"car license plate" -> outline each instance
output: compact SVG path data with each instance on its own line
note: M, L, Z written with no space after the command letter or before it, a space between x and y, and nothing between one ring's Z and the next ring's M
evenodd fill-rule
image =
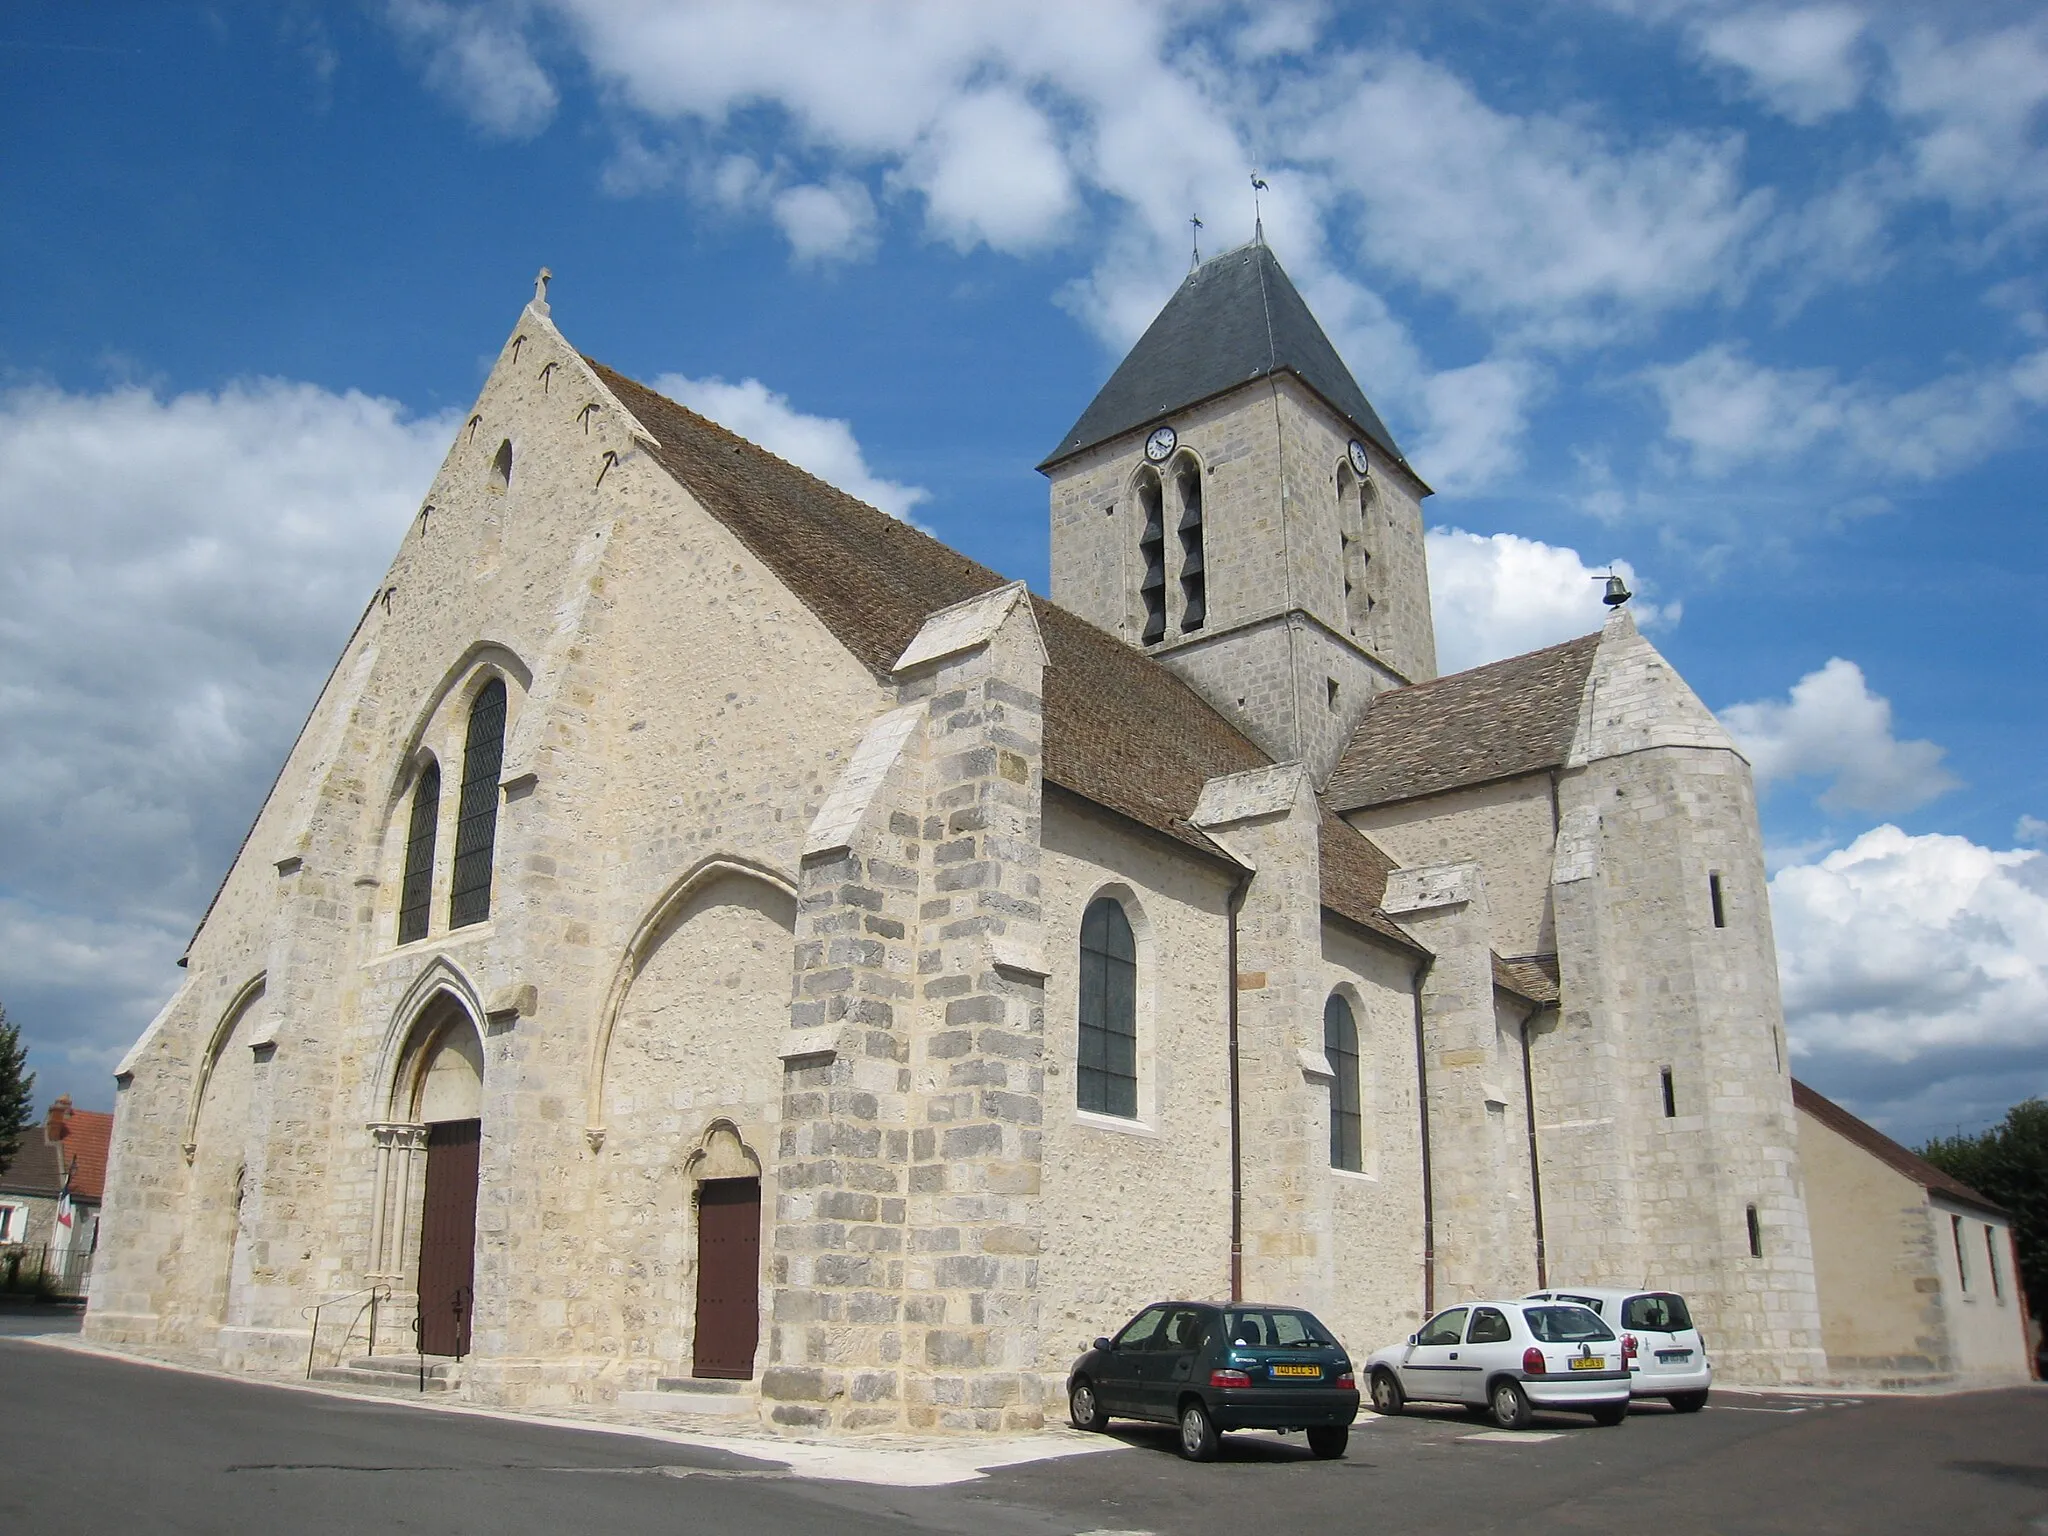
M1275 1377L1318 1378L1322 1374L1320 1366L1297 1364L1276 1364L1271 1369L1271 1374Z
M1674 1363L1688 1361L1691 1357L1691 1350L1679 1350L1675 1351L1658 1351L1656 1357L1660 1363Z
M1575 1358L1570 1361L1570 1368L1575 1371L1584 1370L1605 1370L1605 1360L1603 1356L1583 1356Z

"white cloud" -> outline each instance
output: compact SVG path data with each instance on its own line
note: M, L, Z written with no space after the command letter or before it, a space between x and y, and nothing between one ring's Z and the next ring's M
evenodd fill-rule
M1446 674L1545 646L1599 629L1606 616L1599 577L1613 571L1635 586L1635 569L1625 560L1589 567L1576 551L1505 533L1483 536L1452 528L1436 528L1426 536L1439 669ZM1645 628L1675 622L1680 614L1676 604L1663 607L1637 600L1631 612Z
M2048 855L2030 851L1994 851L1949 834L1911 835L1885 824L1814 863L1783 868L1770 883L1788 1028L1796 1053L1862 1056L1899 1064L1946 1054L1997 1051L2034 1052L2034 1073L2041 1075L2040 1052L2048 1049Z
M1830 781L1819 802L1826 809L1894 813L1913 809L1957 787L1959 782L1942 766L1943 749L1931 741L1896 739L1889 700L1872 693L1858 665L1833 657L1821 668L1800 678L1786 699L1733 704L1718 714L1751 762L1759 788L1809 777Z
M1013 89L979 89L950 101L937 115L919 145L908 156L898 181L924 193L930 229L965 252L982 243L1009 253L1027 251L1059 239L1076 201L1071 176L1047 118Z
M1494 359L1465 367L1441 371L1428 378L1421 388L1427 429L1410 456L1441 492L1472 489L1502 478L1520 466L1520 445L1537 380L1536 370L1526 363L1507 359Z
M875 209L865 185L846 177L836 177L830 183L793 186L775 194L771 200L773 215L798 260L857 259L871 253L875 243Z
M1830 368L1778 369L1754 362L1733 346L1715 345L1676 365L1652 369L1646 375L1666 410L1666 435L1686 448L1697 472L1717 476L1752 463L1783 463L1811 453L1830 456L1839 468L1858 476L1902 475L1929 480L1975 462L2011 440L2028 410L2048 404L2048 351L2037 351L2008 364L1953 374L1913 389L1891 394L1863 382L1843 382Z
M2048 216L2048 151L2038 131L2039 114L2048 101L2048 19L1956 38L1923 24L1896 36L1889 49L1894 78L1887 100L1909 132L1911 157L1921 193L1971 210L2005 206L2033 224Z
M556 88L532 55L516 14L499 7L454 5L444 0L387 0L387 14L395 30L425 52L425 79L486 131L504 138L527 139L539 133L550 122L558 102Z
M167 398L141 387L86 394L31 387L0 396L0 644L8 659L0 699L0 993L40 1050L104 1064L136 1034L177 978L174 962L441 458L455 422L410 419L393 402L267 380Z
M1854 105L1862 95L1865 76L1855 50L1867 23L1860 11L1846 5L1826 4L1783 9L1759 5L1704 20L1693 29L1694 43L1706 56L1740 70L1752 92L1790 120L1808 126Z
M909 513L930 495L926 490L881 478L872 471L848 421L806 414L793 407L787 398L752 377L735 384L718 377L698 379L668 373L653 380L651 387L853 496L899 518L909 520Z
M2028 814L2023 814L2017 820L2013 834L2015 841L2039 848L2048 848L2048 820Z

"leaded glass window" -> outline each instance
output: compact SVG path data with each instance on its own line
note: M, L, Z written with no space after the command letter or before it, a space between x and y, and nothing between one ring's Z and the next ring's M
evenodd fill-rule
M1325 1004L1324 1053L1333 1070L1330 1092L1330 1163L1333 1168L1357 1172L1362 1171L1362 1123L1358 1034L1352 1009L1344 997L1333 994Z
M493 677L477 695L470 712L465 743L450 908L450 927L460 927L483 921L489 916L495 831L503 753L507 695L503 681Z
M429 761L418 778L412 802L398 922L398 942L403 944L425 937L429 927L437 823L441 781L438 765Z
M1137 1117L1136 961L1134 935L1120 903L1105 896L1089 904L1081 930L1077 1099L1079 1109L1125 1118Z

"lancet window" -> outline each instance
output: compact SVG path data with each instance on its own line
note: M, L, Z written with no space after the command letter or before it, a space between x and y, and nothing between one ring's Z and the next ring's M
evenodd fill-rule
M479 691L471 707L466 734L450 904L450 927L460 927L484 921L489 915L499 784L502 768L507 696L503 680L494 677Z
M1333 1168L1355 1172L1363 1171L1362 1122L1359 1044L1355 1016L1345 997L1334 993L1326 1003L1324 1019L1324 1055L1334 1071L1330 1087L1330 1163Z
M422 770L415 787L411 809L398 922L398 943L409 943L426 936L429 927L441 777L438 765L430 760Z
M1094 900L1084 912L1080 941L1077 1105L1082 1110L1131 1119L1137 1116L1136 948L1132 927L1120 903L1108 896Z

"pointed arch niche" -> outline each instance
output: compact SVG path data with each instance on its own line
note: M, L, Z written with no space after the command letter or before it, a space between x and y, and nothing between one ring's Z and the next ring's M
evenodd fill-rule
M593 1151L590 1239L596 1321L590 1345L660 1374L751 1374L758 1295L758 1217L764 1199L763 1154L780 1113L794 946L795 890L783 875L732 855L708 858L673 882L649 908L623 951L593 1045L587 1134ZM700 1358L698 1342L717 1347Z
M183 1319L194 1330L188 1342L212 1343L212 1330L227 1320L247 1181L246 1161L249 1126L255 1097L255 1047L268 1043L263 1006L267 978L261 972L237 989L209 1036L194 1069L192 1093L181 1151L188 1166L181 1210L177 1213L179 1261L173 1285L179 1295L164 1313Z

